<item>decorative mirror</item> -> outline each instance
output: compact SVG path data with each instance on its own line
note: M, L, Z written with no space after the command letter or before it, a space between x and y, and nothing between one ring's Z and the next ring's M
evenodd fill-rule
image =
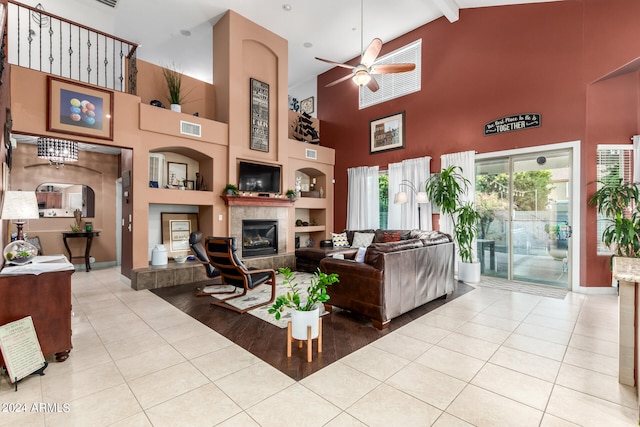
M74 212L77 208L81 210L83 218L90 218L95 216L95 191L90 187L82 184L60 183L51 183L47 182L39 185L36 190L36 195L38 203L39 214L41 218L60 217L74 217Z

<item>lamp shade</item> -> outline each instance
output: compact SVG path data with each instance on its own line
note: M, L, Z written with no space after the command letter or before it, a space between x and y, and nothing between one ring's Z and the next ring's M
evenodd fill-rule
M34 191L5 191L2 209L0 216L1 220L16 220L35 219L39 218L38 204L36 195Z
M404 204L408 202L408 200L407 193L402 191L395 194L394 201L395 204Z
M359 86L364 86L370 82L371 78L370 74L367 71L363 70L358 70L352 78L353 81Z
M429 199L426 192L418 192L416 198L416 202L419 203L428 203L429 201Z

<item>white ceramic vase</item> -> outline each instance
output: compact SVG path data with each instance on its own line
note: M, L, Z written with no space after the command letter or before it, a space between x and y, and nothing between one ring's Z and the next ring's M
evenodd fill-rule
M292 337L298 340L307 340L307 327L311 325L311 338L314 339L318 337L319 311L319 307L316 306L315 310L307 311L302 311L292 310Z
M474 262L470 263L461 261L458 265L458 280L465 282L472 283L476 283L480 282L481 270L481 266L479 262Z
M181 105L179 104L171 104L170 107L171 111L177 112L181 112Z

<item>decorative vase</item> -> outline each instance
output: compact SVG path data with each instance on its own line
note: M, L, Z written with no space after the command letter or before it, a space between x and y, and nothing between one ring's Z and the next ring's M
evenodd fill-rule
M179 104L171 104L170 107L171 111L177 112L181 112L181 105Z
M6 262L10 264L21 265L32 261L37 256L38 250L33 244L23 240L16 240L7 245L4 249L3 254Z
M318 337L319 312L319 308L317 305L316 308L310 311L303 311L293 310L291 319L292 323L292 337L298 340L307 340L307 332L308 326L311 326L311 338L314 339Z
M480 282L481 271L481 267L479 262L474 262L470 263L461 261L458 265L458 280L461 281L471 283L476 283Z

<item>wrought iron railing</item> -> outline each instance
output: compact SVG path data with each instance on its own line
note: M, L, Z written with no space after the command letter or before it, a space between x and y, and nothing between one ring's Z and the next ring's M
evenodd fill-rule
M136 55L137 44L82 25L45 11L40 7L31 7L12 0L8 0L7 37L8 63L118 91L136 94L136 80L137 76Z

